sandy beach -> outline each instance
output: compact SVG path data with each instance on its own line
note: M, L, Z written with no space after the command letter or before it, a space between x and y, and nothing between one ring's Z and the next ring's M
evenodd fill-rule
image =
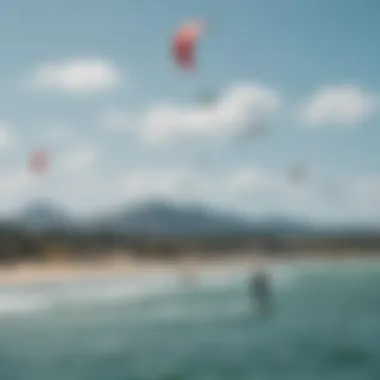
M0 284L17 284L35 282L61 281L71 279L96 276L108 276L124 274L144 274L162 272L168 272L185 275L205 271L225 271L229 269L246 267L254 270L264 265L287 265L297 262L349 260L359 260L372 259L378 257L377 253L368 254L347 253L342 256L330 255L324 252L310 255L292 255L288 254L275 258L264 257L252 252L241 254L235 254L221 257L201 258L197 255L190 256L185 260L163 260L147 259L141 260L125 256L114 256L102 260L83 262L63 261L40 263L29 263L25 262L6 266L0 266Z
M243 266L249 264L259 265L259 260L254 260L251 256L246 256L212 259L209 260L194 258L184 261L175 260L167 261L150 259L142 260L126 257L114 257L102 260L85 262L74 262L64 261L60 262L30 263L25 262L8 266L0 266L0 283L4 284L55 281L67 280L71 278L79 278L97 276L110 276L118 274L140 274L163 272L169 272L181 274L185 274L207 270L223 270L233 267Z

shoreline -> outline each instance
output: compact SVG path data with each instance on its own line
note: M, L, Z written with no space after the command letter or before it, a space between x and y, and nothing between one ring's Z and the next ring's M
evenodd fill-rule
M152 274L166 272L183 275L208 271L224 271L234 268L246 268L250 266L253 270L262 266L286 265L317 262L358 261L362 262L369 260L380 259L380 255L376 253L360 252L337 255L329 253L295 254L282 254L276 257L265 257L256 253L251 253L225 255L203 258L198 255L189 255L186 260L137 259L126 256L110 256L106 259L96 260L85 262L74 261L38 262L21 262L16 264L0 266L0 285L15 285L46 282L60 282L70 280L88 278L95 276L134 275Z

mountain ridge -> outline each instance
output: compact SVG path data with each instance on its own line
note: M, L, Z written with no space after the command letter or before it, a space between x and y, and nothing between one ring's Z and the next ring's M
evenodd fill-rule
M64 208L49 202L37 201L27 205L21 213L16 217L16 223L34 231L44 231L64 229L71 230L78 228L95 231L104 231L121 234L126 233L138 233L179 236L188 236L218 234L245 234L249 233L291 235L324 235L339 231L347 233L358 230L358 228L338 227L330 227L308 221L297 220L293 218L281 216L275 216L264 218L250 219L197 204L178 204L156 200L133 205L129 207L120 207L118 211L106 214L101 212L97 216L86 218L81 221L68 213Z

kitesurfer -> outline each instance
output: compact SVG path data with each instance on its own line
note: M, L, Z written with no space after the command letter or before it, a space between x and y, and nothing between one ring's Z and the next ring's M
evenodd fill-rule
M259 308L259 313L268 313L272 308L272 291L270 281L269 274L264 271L265 270L261 270L253 274L250 284L250 291L251 297L253 301Z

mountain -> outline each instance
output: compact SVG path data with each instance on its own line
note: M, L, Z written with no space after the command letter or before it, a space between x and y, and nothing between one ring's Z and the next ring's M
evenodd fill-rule
M37 231L55 230L59 230L70 227L74 227L75 223L67 214L63 209L58 206L51 203L46 202L42 201L35 201L27 206L23 212L18 216L17 221L25 227L32 230Z
M196 235L218 233L228 233L246 231L250 229L250 225L247 221L228 215L224 215L215 211L197 206L178 206L157 202L150 202L119 213L110 219L105 223L105 227L116 232L137 232L170 235Z
M66 229L71 230L78 228L94 231L107 231L117 233L142 233L177 236L188 236L214 234L262 234L323 236L331 234L352 234L356 232L363 232L362 228L335 227L319 225L303 221L297 221L291 218L282 217L274 217L256 220L250 220L235 216L222 213L215 210L197 205L178 205L158 201L142 204L106 215L100 215L96 218L93 217L81 222L71 217L61 208L54 204L38 201L29 205L16 221L24 226L36 231Z

